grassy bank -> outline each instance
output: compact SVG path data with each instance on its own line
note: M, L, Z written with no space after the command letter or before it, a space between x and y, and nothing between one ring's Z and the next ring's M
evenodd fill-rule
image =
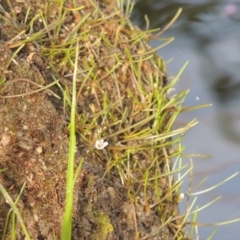
M179 129L173 129L173 125L179 113L188 109L182 106L188 90L168 98L168 93L179 79L181 72L172 80L168 79L164 62L148 44L154 31L142 31L132 26L128 19L132 6L128 4L124 15L122 1L80 1L31 1L24 3L17 1L3 1L1 7L1 15L0 19L2 40L0 46L1 83L0 88L0 170L0 189L2 193L0 200L0 233L3 239L97 239L187 239L185 228L188 215L179 215L178 205L181 200L180 189L184 175L174 179L174 175L185 169L185 175L193 170L182 164L181 159L182 148L181 143L182 137L188 129L196 124L196 119Z

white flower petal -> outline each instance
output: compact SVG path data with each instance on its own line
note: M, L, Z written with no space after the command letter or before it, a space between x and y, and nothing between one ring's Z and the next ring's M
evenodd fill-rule
M104 142L103 144L103 148L106 148L104 147L108 146L108 142Z
M105 148L108 144L108 142L106 142L102 139L98 140L95 142L95 148L99 150L101 150Z

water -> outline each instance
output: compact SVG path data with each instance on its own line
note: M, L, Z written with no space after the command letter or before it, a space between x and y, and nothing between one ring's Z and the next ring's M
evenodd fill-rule
M147 1L136 1L136 8L133 14L133 20L144 28L144 14L148 14L151 28L164 27L180 6L185 10L175 25L160 37L167 37L174 36L175 40L169 45L161 49L158 53L167 61L173 59L167 66L169 76L175 76L186 61L191 61L176 87L176 93L186 89L191 89L184 105L190 106L212 102L213 106L209 108L181 114L176 122L180 127L196 117L200 123L186 134L182 144L186 146L185 154L192 153L210 154L212 158L193 158L195 169L193 185L198 183L207 176L208 178L196 191L206 189L222 181L240 170L240 53L240 1L183 1L177 0L167 1L151 0ZM220 200L200 212L198 218L198 223L218 223L240 218L240 174L228 182L214 190L199 196L196 204L200 207L210 202L218 196L223 196ZM225 240L238 240L240 235L240 222L228 225L220 226L212 239ZM213 226L199 228L199 239L207 239L214 230ZM160 43L152 40L151 44L154 48ZM187 180L182 190L187 190ZM190 162L186 157L185 162ZM186 208L181 206L182 211Z

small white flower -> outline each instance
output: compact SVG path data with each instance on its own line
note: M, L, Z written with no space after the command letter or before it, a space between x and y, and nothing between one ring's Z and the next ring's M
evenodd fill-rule
M180 199L183 199L185 196L184 192L183 194L182 192L179 196Z
M105 148L108 144L108 142L106 142L102 139L98 140L95 142L95 148L99 150L101 150Z
M185 195L184 193L181 193L178 198L178 202L180 202L184 199Z

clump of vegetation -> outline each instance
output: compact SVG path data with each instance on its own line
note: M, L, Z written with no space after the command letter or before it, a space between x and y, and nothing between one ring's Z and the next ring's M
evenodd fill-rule
M183 109L182 104L188 91L185 91L168 99L167 94L180 76L168 82L165 63L147 43L151 39L153 31L142 31L131 25L128 19L132 6L128 3L123 16L123 1L84 0L74 1L37 1L31 0L26 3L17 1L2 1L0 20L1 29L0 60L1 69L0 108L0 189L3 195L0 199L0 233L3 239L98 239L187 239L184 226L187 217L179 215L178 203L181 199L179 192L181 178L174 181L173 174L183 169L180 159L182 150L181 139L185 131L196 124L194 120L181 129L173 130L173 125L177 116ZM173 166L171 159L175 157L176 161Z

